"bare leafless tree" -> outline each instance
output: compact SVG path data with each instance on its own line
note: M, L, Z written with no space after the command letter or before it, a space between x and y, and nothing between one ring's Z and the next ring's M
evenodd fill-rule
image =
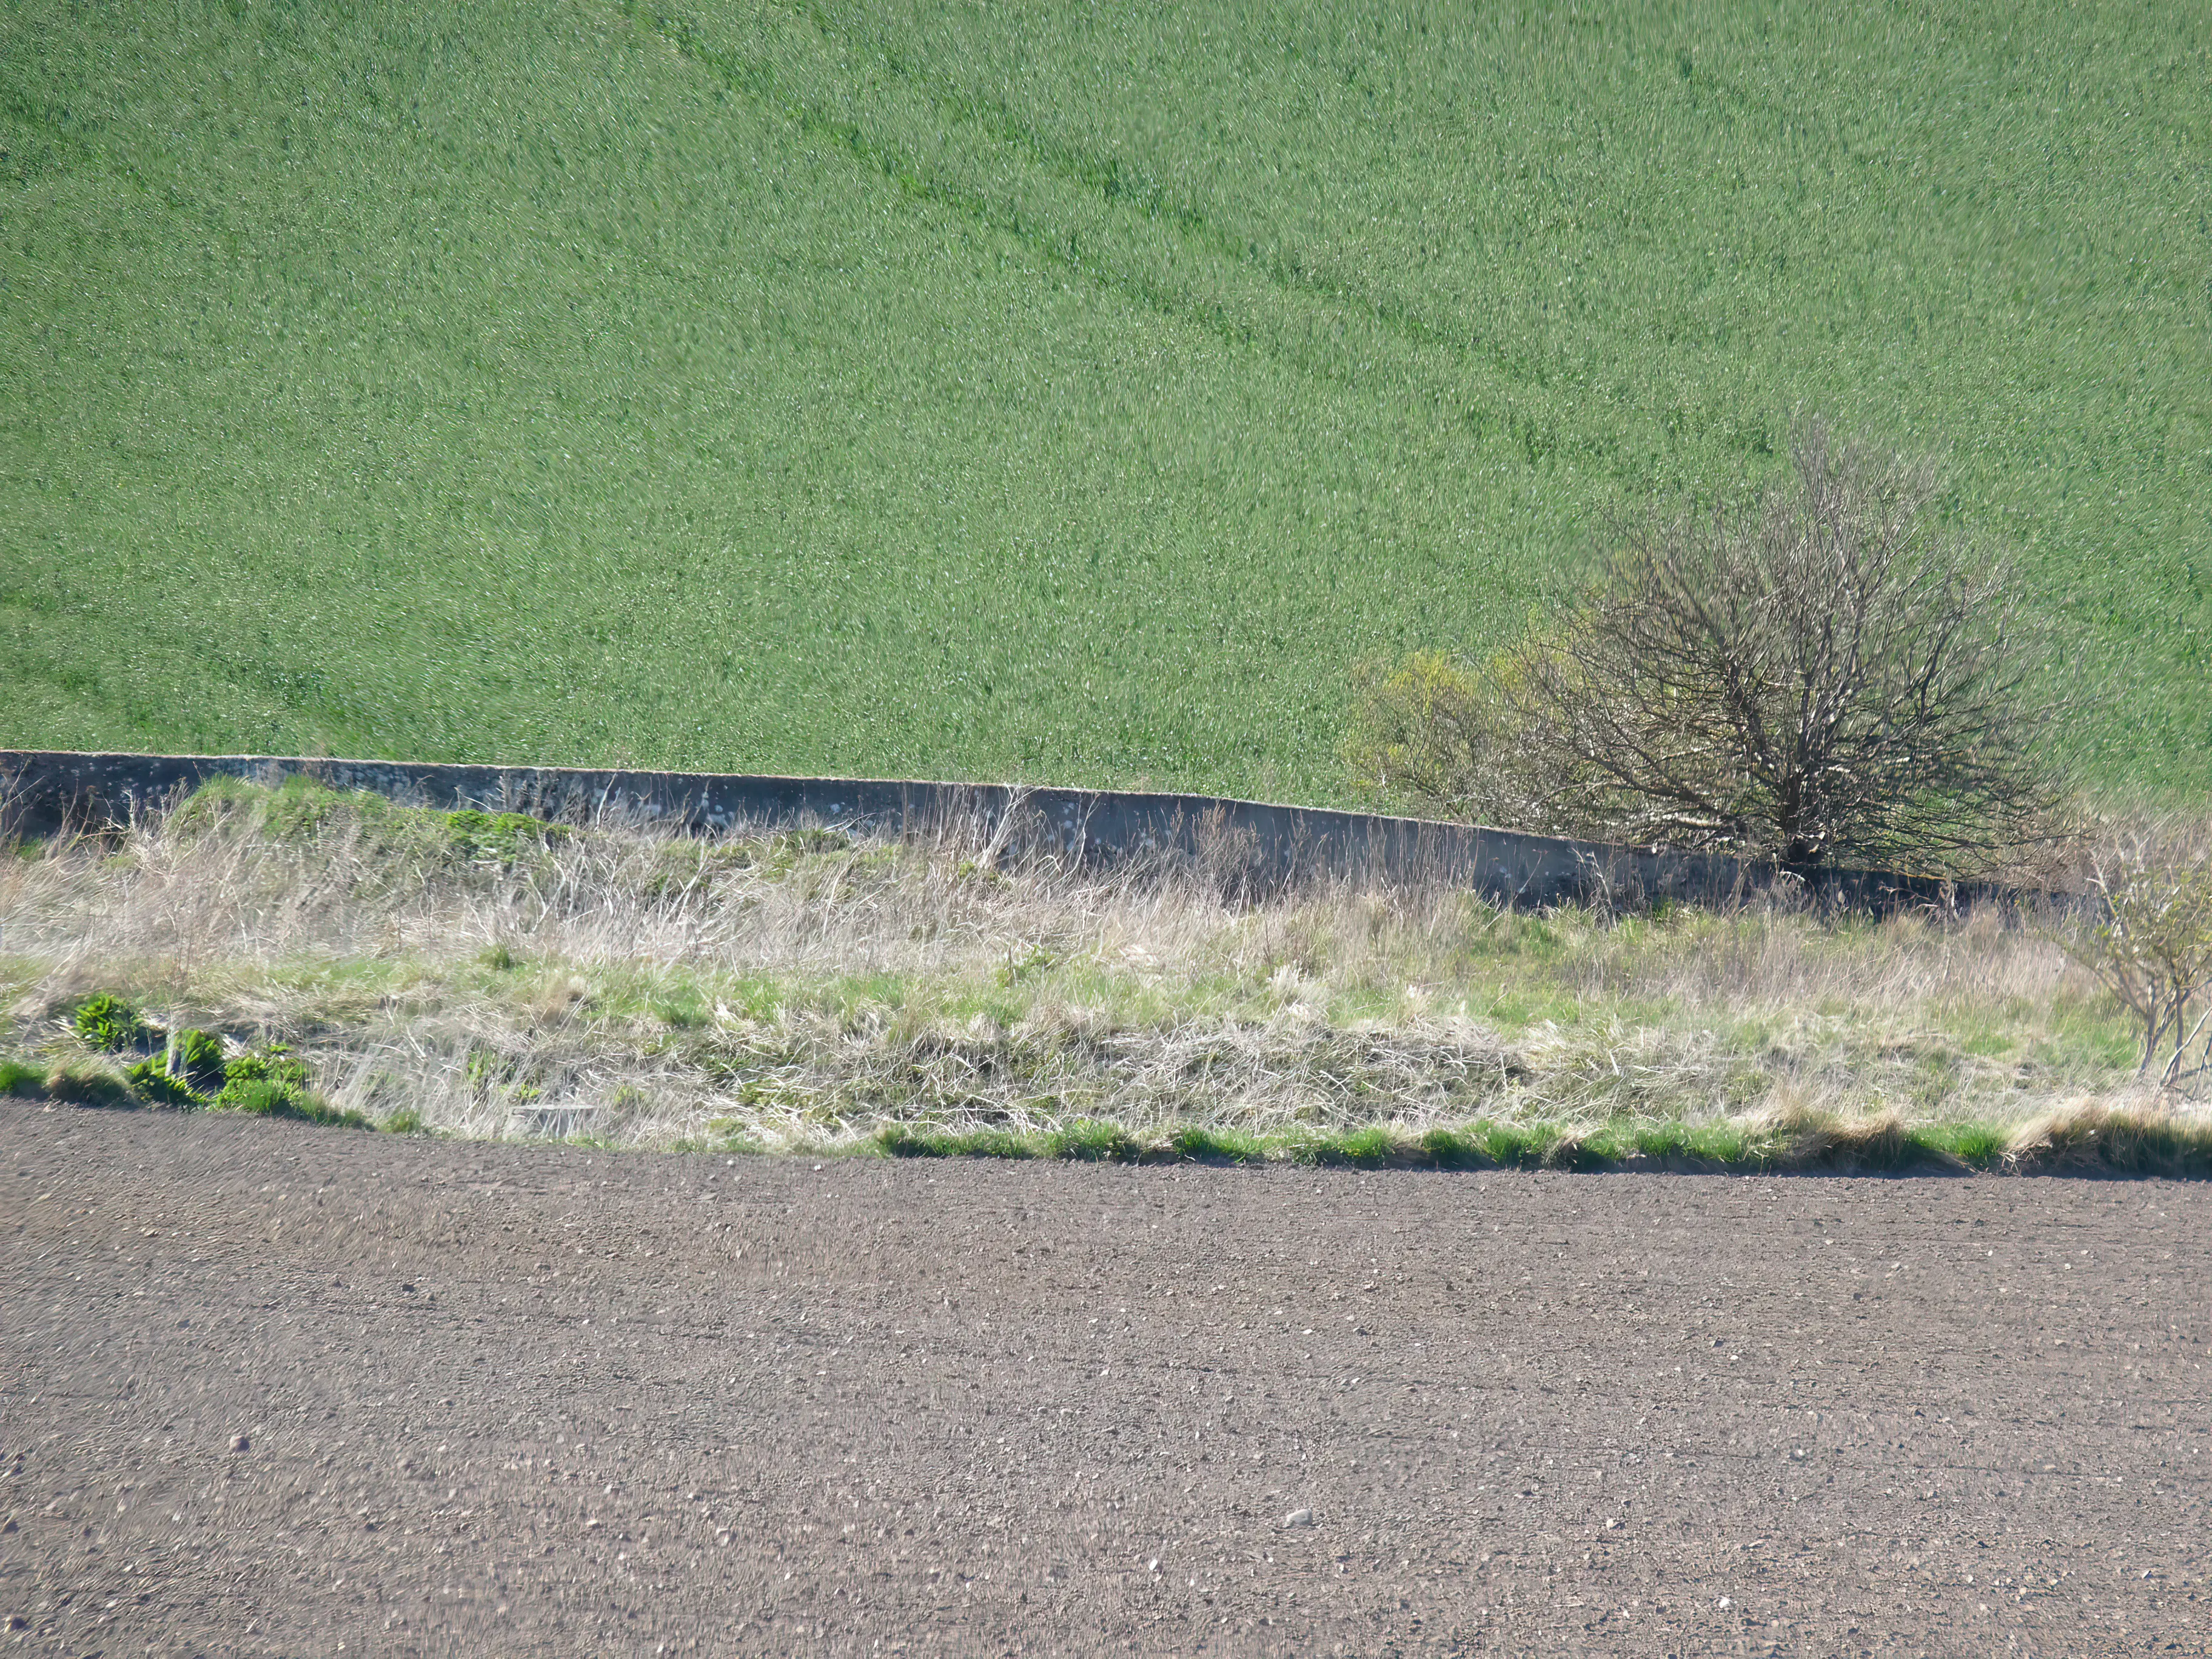
M2021 629L2006 564L1938 526L1932 511L1940 485L1935 468L1840 441L1818 421L1797 433L1791 477L1742 509L1651 518L1630 527L1609 576L1549 638L1530 636L1509 688L1555 790L1547 816L1636 839L1724 850L1803 869L1844 861L1957 874L1978 871L2039 839L2057 796L2045 727L2031 709L2040 658Z

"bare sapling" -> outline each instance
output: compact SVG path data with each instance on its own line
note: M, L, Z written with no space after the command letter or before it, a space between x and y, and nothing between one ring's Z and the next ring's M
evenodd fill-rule
M2179 1089L2212 1075L2212 828L2170 821L2109 836L2089 854L2089 884L2103 914L2077 923L2063 940L2069 953L2101 979L2132 1018L2142 1037L2138 1074L2152 1078L2160 1089Z

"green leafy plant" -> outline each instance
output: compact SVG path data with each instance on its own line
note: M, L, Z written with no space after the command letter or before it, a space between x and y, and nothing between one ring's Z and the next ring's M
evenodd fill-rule
M271 1045L266 1048L233 1058L224 1066L222 1087L215 1103L228 1106L246 1097L246 1092L270 1088L304 1097L310 1086L309 1068L282 1045Z
M180 1079L202 1094L220 1088L226 1079L227 1064L222 1040L215 1034L198 1029L188 1029L171 1035L163 1058L165 1068L171 1077Z
M153 1057L137 1062L125 1073L125 1081L135 1096L150 1104L188 1109L207 1105L207 1097L181 1077L172 1073L162 1057Z
M75 1010L71 1023L77 1035L87 1042L106 1052L123 1052L150 1041L155 1033L135 1006L112 994L99 994L84 1000Z

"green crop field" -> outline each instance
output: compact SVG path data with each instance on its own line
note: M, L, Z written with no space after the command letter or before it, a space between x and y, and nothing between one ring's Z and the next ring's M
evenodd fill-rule
M1000 4L634 5L544 0L453 6L0 3L0 745L221 749L1156 785L1342 801L1353 788L1335 753L1354 659L1496 642L1589 571L1608 518L1656 497L1739 491L1777 466L1795 414L1950 459L1955 520L2014 555L2086 709L2057 737L2099 781L2197 793L2212 788L2212 40L2195 5L1572 8Z

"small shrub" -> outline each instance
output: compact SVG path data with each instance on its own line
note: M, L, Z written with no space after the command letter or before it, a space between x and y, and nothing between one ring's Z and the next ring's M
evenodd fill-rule
M1545 751L1532 750L1527 740L1528 714L1519 704L1522 678L1510 657L1500 654L1478 664L1435 652L1417 652L1394 667L1362 662L1352 666L1353 706L1351 726L1340 752L1362 787L1383 801L1402 801L1419 811L1454 820L1505 825L1529 830L1577 830L1580 822L1558 820L1550 807L1565 781Z
M75 1011L72 1024L78 1036L98 1049L112 1053L131 1049L150 1041L154 1033L134 1006L112 994L100 994L84 1000Z

